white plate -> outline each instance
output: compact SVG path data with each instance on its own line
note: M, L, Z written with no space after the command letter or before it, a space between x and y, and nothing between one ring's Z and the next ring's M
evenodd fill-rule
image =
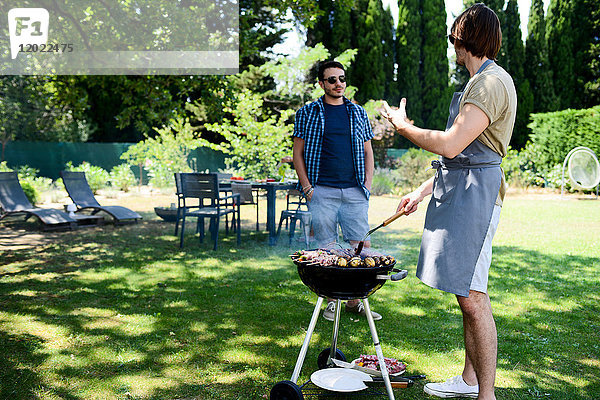
M383 377L381 371L356 365L359 360L360 359L356 359L351 362L351 368L355 369L356 370L361 371L371 376L379 377ZM406 371L404 370L393 374L389 374L389 376L399 376L401 375Z
M311 381L320 388L338 392L350 392L359 391L367 388L364 382L367 381L372 381L371 376L360 371L352 369L340 368L329 368L316 371L311 375Z

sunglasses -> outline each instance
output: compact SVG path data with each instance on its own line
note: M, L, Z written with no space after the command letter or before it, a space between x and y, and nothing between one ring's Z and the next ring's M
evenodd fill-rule
M455 42L455 40L461 40L457 38L452 34L449 34L448 37L448 39L453 46Z
M330 84L335 84L338 79L340 83L345 83L346 81L346 77L343 75L342 75L338 77L334 76L331 76L323 80L326 81Z

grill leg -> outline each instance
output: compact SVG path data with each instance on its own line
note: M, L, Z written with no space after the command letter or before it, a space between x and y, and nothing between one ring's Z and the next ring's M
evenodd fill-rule
M327 362L327 365L333 365L331 359L335 358L337 351L337 344L339 329L339 324L341 312L341 300L337 298L336 303L336 307L334 319L334 327L332 337L332 343L330 349L330 355Z
M367 319L373 340L381 371L385 386L390 400L396 400L393 393L389 376L384 359L384 358L372 315L371 312L369 303L367 297L363 301L365 309Z
M323 302L323 297L318 297L308 329L296 363L291 379L292 382L297 384L298 379L305 359L309 343L315 328L317 320L319 316L321 307Z

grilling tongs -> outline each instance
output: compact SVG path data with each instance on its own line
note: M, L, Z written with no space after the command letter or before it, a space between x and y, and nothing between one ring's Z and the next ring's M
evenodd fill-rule
M373 233L380 228L388 225L392 222L394 221L401 216L406 214L406 212L405 208L402 208L401 210L392 216L376 227L367 232L367 233L363 239L359 243L356 249L355 254L355 255L359 255L361 252L363 248L365 240Z

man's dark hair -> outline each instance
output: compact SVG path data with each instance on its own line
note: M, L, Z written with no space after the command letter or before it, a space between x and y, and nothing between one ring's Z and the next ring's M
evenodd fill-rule
M484 56L490 59L495 60L501 46L502 38L502 34L499 19L495 12L482 3L476 3L458 16L454 22L451 29L451 33L455 40L459 41L461 45L475 57L480 58Z
M323 81L324 79L324 71L329 68L337 68L341 69L345 72L343 65L339 62L331 60L327 61L324 61L319 64L318 73L318 77L319 81Z

